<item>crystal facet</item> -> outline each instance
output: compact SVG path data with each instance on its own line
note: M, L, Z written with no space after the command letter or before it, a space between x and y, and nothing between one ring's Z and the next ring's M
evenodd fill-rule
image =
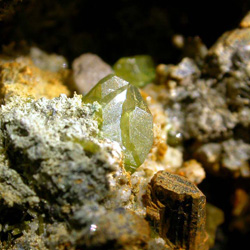
M97 118L104 136L105 137L118 142L122 146L124 154L124 160L127 170L133 171L135 169L143 163L152 146L153 140L153 118L146 104L142 98L138 89L126 81L114 75L109 75L100 81L84 98L84 102L89 103L96 101L102 106L101 111L97 113Z
M121 58L115 63L114 68L115 74L120 77L128 81L132 84L137 87L142 87L151 82L155 79L155 70L154 63L151 57L150 56L142 55L137 55L139 56Z

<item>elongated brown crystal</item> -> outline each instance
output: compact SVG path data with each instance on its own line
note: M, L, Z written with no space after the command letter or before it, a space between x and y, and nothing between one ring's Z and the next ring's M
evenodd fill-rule
M154 176L148 186L146 195L145 196L145 204L147 208L147 216L154 222L158 229L160 236L164 238L167 242L170 245L174 248L181 248L189 250L203 250L208 249L206 241L207 239L207 235L205 231L205 209L206 199L203 193L192 183L185 178L165 171L159 171Z

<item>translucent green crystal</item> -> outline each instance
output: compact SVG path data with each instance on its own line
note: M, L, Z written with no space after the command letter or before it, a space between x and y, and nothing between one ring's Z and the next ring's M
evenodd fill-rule
M120 143L124 153L124 160L127 170L133 171L144 162L152 146L153 140L153 118L146 104L142 98L138 89L126 81L114 75L109 75L100 81L84 98L84 102L89 103L96 101L102 106L101 112L97 113L97 119L100 123L100 127L105 137Z
M140 56L129 57L125 57L120 59L115 63L114 68L115 74L120 77L128 81L132 84L137 87L142 87L151 82L155 79L155 66L153 61L151 57L150 56L142 55L138 55Z
M82 139L80 140L76 138L73 141L76 143L78 143L83 147L84 151L89 152L93 154L94 154L100 151L100 149L99 145L98 145L93 142L89 140L84 140Z

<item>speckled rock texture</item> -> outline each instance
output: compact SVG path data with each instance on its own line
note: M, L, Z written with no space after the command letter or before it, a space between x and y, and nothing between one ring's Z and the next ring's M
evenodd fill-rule
M249 159L250 161L249 147L250 136L249 132L250 124L250 84L249 80L250 72L250 43L249 16L246 16L241 23L239 28L224 33L211 48L206 51L205 56L203 51L196 50L196 56L188 57L183 58L177 65L158 65L157 72L158 86L153 85L149 85L143 90L148 93L155 95L155 99L159 101L164 105L168 118L169 125L168 142L171 146L178 147L184 145L189 145L183 149L191 159L195 158L200 161L206 167L208 172L219 175L227 173L234 177L250 177L250 170Z
M8 104L2 106L0 114L1 126L1 157L0 170L1 174L0 185L1 202L0 206L1 214L6 216L1 216L1 249L17 249L21 248L36 249L58 249L69 246L69 249L96 249L105 245L110 246L110 249L130 249L136 246L146 249L150 231L145 220L132 212L118 209L120 205L114 194L119 184L112 188L110 184L124 175L121 185L125 185L128 177L123 170L121 163L121 155L112 142L104 138L98 128L98 124L93 118L94 113L101 107L98 103L84 104L81 96L75 95L72 99L62 95L51 100L44 98L36 100L31 98L15 97L10 97ZM116 206L106 211L107 197L116 199ZM109 224L115 234L107 234L105 227ZM13 220L13 214L18 217ZM11 238L4 238L9 234ZM133 231L134 235L129 234Z
M61 94L69 95L70 93L66 85L69 81L70 73L67 69L67 62L63 57L56 55L49 55L37 48L31 48L29 54L25 55L8 56L4 55L0 55L0 97L2 103L6 102L12 96L33 97L36 99L43 97L52 98L57 97Z

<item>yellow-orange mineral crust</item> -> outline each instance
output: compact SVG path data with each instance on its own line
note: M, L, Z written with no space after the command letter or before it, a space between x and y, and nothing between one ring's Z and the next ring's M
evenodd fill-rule
M50 99L58 96L63 93L69 96L70 92L64 84L68 78L69 72L65 69L57 72L52 72L38 68L33 63L29 58L18 58L14 60L1 60L0 56L0 94L1 102L4 103L12 96L18 95L24 97L32 97L36 99L43 97Z

